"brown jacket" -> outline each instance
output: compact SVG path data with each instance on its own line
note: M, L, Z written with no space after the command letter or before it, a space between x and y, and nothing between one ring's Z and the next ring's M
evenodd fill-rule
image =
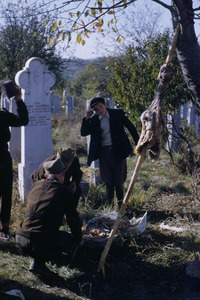
M22 235L31 239L38 240L48 241L57 237L58 232L64 216L66 213L67 222L70 228L72 235L74 239L77 243L81 241L82 236L81 227L81 221L75 207L73 199L73 195L66 186L62 184L54 177L53 179L43 179L36 182L33 186L29 194L28 203L26 209L25 217L17 230L17 234Z
M72 164L69 169L65 172L65 176L64 183L67 187L68 186L72 183L70 182L75 182L76 184L76 191L74 194L74 198L76 205L77 206L79 198L81 194L80 183L82 176L83 172L81 171L80 166L79 160L77 156L74 156L74 158ZM37 181L38 180L45 179L45 171L43 167L44 162L54 160L58 157L55 154L54 156L48 157L45 161L41 163L38 169L32 173L32 179L31 177L32 183L33 183Z

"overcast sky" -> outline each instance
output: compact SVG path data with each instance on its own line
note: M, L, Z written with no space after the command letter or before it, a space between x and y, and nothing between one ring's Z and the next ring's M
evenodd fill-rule
M91 35L90 39L86 39L86 46L79 45L81 44L74 43L70 50L62 53L64 57L74 56L80 58L86 59L93 58L110 55L114 51L112 37L107 35L103 38L100 38L98 34L96 35ZM150 3L151 13L156 14L159 16L158 24L162 31L167 28L172 29L171 15L169 11L161 6L148 0L139 0L141 1L136 1L135 6L138 12L138 13L142 11L145 3ZM195 28L197 36L200 36L200 20L195 20ZM200 0L193 0L193 7L195 8L200 5ZM168 0L166 1L162 1L168 4L172 2Z
M127 44L133 41L126 34L126 30L123 33L124 38L122 43L118 44L114 41L117 37L111 29L112 34L107 34L105 31L105 36L103 37L99 34L91 34L91 37L89 39L85 38L86 42L87 43L83 46L76 42L76 37L74 34L71 44L70 49L62 50L64 46L59 44L58 48L60 51L62 56L68 58L75 57L85 59L87 59L111 55L120 49L121 45ZM128 15L129 11L133 16L132 12L134 12L134 19L140 18L148 20L149 17L149 23L151 23L153 19L157 18L158 20L157 27L161 33L163 30L168 28L172 31L171 15L169 11L151 0L139 0L134 3L134 10L129 6L126 10ZM126 28L127 20L127 15L121 15L118 22L118 27ZM36 2L37 4L42 5L42 3L48 3L53 1L51 0L27 0L27 5L30 5ZM200 36L200 20L195 20L195 28L197 36ZM193 7L195 8L200 5L200 0L193 0ZM67 0L56 0L55 4L59 5L63 4ZM0 0L0 4L8 5L8 0ZM130 32L134 32L134 24L132 27L129 21L129 28ZM163 0L161 1L169 5L171 4L171 0ZM106 22L113 16L105 17L104 24L108 23ZM67 14L69 15L70 10L71 6L67 6L68 11ZM17 2L19 0L12 0L11 3ZM77 3L74 1L72 6ZM78 8L81 10L81 7ZM25 4L25 0L23 0Z

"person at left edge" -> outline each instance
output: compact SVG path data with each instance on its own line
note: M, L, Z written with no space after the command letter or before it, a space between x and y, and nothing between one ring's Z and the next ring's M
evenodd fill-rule
M15 91L14 101L16 101L17 109L17 114L12 113L8 112L5 108L1 108L0 113L0 195L1 199L0 212L0 238L6 239L10 237L9 229L10 217L11 213L12 195L13 174L12 167L12 159L10 153L8 149L8 143L11 138L11 134L9 128L10 126L15 127L24 126L28 124L29 120L27 107L21 98L21 90L18 88L16 88Z

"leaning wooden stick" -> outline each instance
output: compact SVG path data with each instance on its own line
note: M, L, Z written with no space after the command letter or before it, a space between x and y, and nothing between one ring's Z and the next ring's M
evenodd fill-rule
M146 150L144 149L141 154L138 158L135 169L134 170L128 189L122 203L122 205L119 212L112 229L108 240L103 252L102 253L101 258L99 264L98 271L99 273L101 269L103 273L103 276L105 276L104 263L112 242L113 240L119 225L121 217L125 210L128 203L129 198L131 194L133 188L137 178L138 173L143 162L145 156Z
M165 128L165 124L162 112L163 98L164 92L168 84L175 72L172 70L173 65L171 63L176 46L178 35L179 29L179 25L176 29L172 42L169 48L168 55L165 63L160 69L158 79L160 80L158 86L156 95L153 101L147 110L141 115L142 129L141 135L136 148L136 152L139 156L127 191L122 203L122 205L114 224L107 242L101 256L97 272L100 272L102 269L103 276L105 276L105 271L104 266L106 258L115 235L117 231L120 220L126 208L140 169L142 164L144 160L146 151L149 150L150 160L157 160L160 154L162 142L162 137Z

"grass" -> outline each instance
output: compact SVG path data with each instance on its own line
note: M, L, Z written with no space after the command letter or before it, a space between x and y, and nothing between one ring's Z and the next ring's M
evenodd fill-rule
M179 173L166 154L162 153L158 162L154 163L146 159L142 166L123 218L129 219L141 216L147 211L147 227L144 233L136 236L123 236L112 245L106 261L106 279L96 273L102 249L87 244L78 253L77 258L73 264L66 260L63 264L48 264L49 269L54 273L54 278L50 280L38 277L28 271L31 258L21 256L16 247L14 239L7 241L0 241L0 299L5 299L3 292L14 289L20 289L27 300L38 299L106 299L182 299L183 294L191 299L185 284L186 280L185 267L194 259L194 253L199 250L200 239L199 230L200 211L199 206L200 187L198 184L194 194L194 178L189 175ZM78 209L84 225L91 218L117 209L116 204L112 207L106 204L105 186L103 184L96 187L91 184L84 204L80 203ZM17 176L17 166L14 166L13 200L11 222L11 230L14 234L23 217L25 209L25 204L19 200ZM126 192L138 157L134 156L127 159L128 167L128 175L124 188ZM80 151L80 159L85 181L90 175L86 163L86 158L84 151ZM70 144L66 133L64 142L58 146L69 145L80 149L85 147L83 139L77 146L72 140ZM167 230L160 228L162 224L183 229L182 231ZM64 133L64 129L54 131L55 141ZM74 126L74 135L78 134L78 127Z

